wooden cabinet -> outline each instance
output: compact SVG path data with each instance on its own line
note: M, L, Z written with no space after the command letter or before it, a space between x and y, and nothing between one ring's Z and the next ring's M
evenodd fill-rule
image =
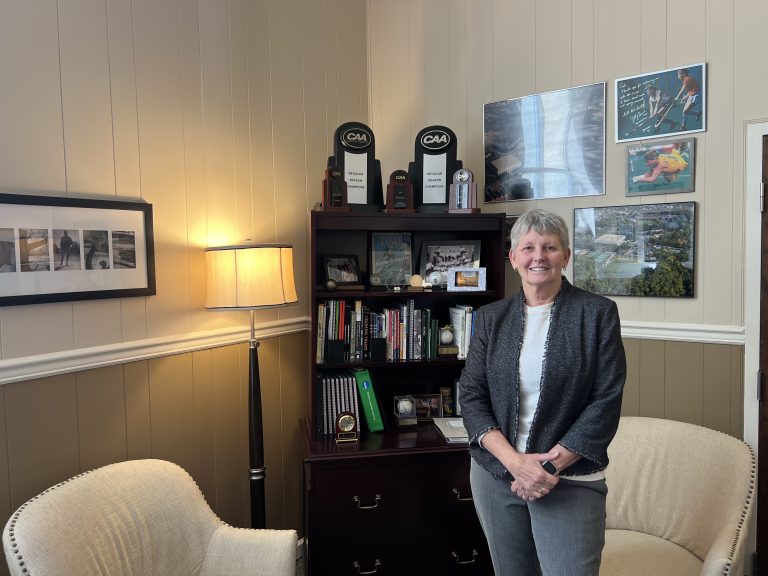
M476 308L504 296L505 221L504 214L404 214L312 212L310 220L311 256L311 293L313 316L312 365L310 387L312 417L304 421L305 533L309 576L370 574L407 576L428 574L493 575L487 546L474 510L469 483L470 458L466 445L448 445L433 424L425 421L414 427L398 429L393 419L394 396L405 394L439 394L440 387L452 387L464 364L457 357L384 360L346 354L343 361L318 356L318 307L329 301L361 301L368 310L382 309L407 299L417 308L428 309L441 326L450 323L449 308L460 303ZM413 271L418 273L424 244L470 241L480 247L480 266L486 270L486 290L459 292L444 290L411 291L371 287L368 282L371 269L371 234L377 232L409 232L412 242ZM331 372L366 367L372 377L386 427L383 432L367 432L363 415L359 442L338 445L331 435L323 434L320 383ZM361 287L325 291L324 263L327 256L353 255L359 263Z

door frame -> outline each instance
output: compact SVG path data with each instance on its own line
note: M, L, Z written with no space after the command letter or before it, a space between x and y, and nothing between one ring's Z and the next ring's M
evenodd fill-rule
M744 241L744 316L745 338L744 363L744 411L743 436L758 458L759 416L759 403L757 393L757 376L759 368L761 268L761 226L760 193L762 178L762 156L763 136L768 134L768 120L746 122L744 201L745 236ZM756 512L752 517L749 533L750 537L747 548L746 565L751 568L750 557L755 550L756 536Z

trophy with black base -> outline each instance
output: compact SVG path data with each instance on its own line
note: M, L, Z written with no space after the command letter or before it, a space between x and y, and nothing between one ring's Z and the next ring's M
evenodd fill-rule
M375 158L375 141L373 133L369 127L359 122L348 122L339 126L334 133L334 155L328 158L328 167L335 167L339 169L347 186L347 204L354 211L380 211L384 204L380 161Z
M347 196L347 184L343 177L341 170L334 166L326 168L324 181L323 182L322 205L322 210L327 211L346 212L350 211Z
M386 213L411 213L415 212L414 206L413 189L408 173L404 170L396 170L390 176L390 181L387 187Z
M418 212L444 213L448 206L448 193L453 174L463 166L462 162L456 159L457 149L457 140L453 130L444 126L437 125L424 128L416 135L414 159L409 165L409 171L414 191L415 206Z

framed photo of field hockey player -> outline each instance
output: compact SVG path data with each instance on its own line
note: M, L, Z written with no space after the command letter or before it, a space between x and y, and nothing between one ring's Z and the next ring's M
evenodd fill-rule
M615 81L615 139L616 143L706 131L706 102L707 98L706 63L700 63L676 67L635 76L620 78Z
M637 143L629 144L627 148L627 187L626 196L630 197L644 195L694 192L695 158L695 138L677 140L657 141L649 143Z
M0 194L0 306L5 306L150 295L156 294L155 278L152 205L142 202L13 194Z

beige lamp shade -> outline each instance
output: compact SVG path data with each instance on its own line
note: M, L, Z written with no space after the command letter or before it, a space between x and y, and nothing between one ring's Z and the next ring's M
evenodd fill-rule
M293 249L291 245L269 244L254 244L206 248L207 282L205 307L209 309L252 309L278 307L298 302L294 279L293 266Z

